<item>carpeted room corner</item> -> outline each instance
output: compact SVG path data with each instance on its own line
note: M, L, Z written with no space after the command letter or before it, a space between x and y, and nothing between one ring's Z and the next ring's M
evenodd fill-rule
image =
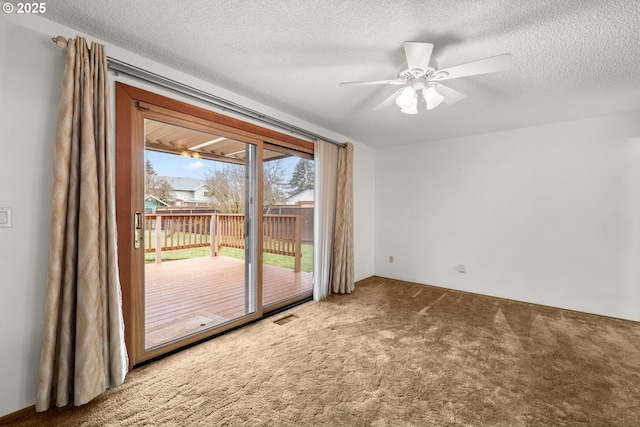
M640 418L640 329L639 323L461 292L374 276L359 282L350 296L332 295L323 301L307 303L142 367L129 373L124 384L82 407L57 409L13 421L14 426L237 425L307 426L312 425L431 426L467 425L478 426L634 426Z
M31 3L3 0L0 16L0 134L3 142L0 157L0 425L164 425L383 426L639 426L640 228L640 48L638 1L394 1L328 0L324 2L219 0L189 2L62 0Z

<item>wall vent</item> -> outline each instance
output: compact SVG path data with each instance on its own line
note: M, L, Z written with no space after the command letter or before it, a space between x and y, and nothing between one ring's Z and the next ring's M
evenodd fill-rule
M296 319L297 317L298 316L292 314L281 318L274 321L275 324L282 325L286 324Z

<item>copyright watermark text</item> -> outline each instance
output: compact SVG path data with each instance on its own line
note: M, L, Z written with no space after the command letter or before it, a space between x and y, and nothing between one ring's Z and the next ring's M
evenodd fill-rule
M7 14L15 13L18 14L44 14L47 8L46 6L46 2L20 2L15 4L11 3L6 3L2 4L2 11Z

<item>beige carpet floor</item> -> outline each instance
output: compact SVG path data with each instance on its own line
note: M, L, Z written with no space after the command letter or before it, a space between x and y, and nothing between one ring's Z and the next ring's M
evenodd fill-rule
M114 426L133 425L156 426L574 426L640 426L640 323L630 322L375 277L358 282L356 291L348 296L334 295L323 301L303 305L130 372L124 384L82 407L58 409L16 420L17 426ZM281 325L273 322L293 313L294 317Z

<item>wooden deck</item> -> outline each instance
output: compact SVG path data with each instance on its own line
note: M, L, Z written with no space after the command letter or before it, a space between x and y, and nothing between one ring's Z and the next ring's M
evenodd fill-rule
M203 257L145 265L145 347L149 348L218 325L245 314L245 306L244 261L224 256ZM295 272L288 269L263 265L263 307L297 295L309 293L313 287L313 273Z

